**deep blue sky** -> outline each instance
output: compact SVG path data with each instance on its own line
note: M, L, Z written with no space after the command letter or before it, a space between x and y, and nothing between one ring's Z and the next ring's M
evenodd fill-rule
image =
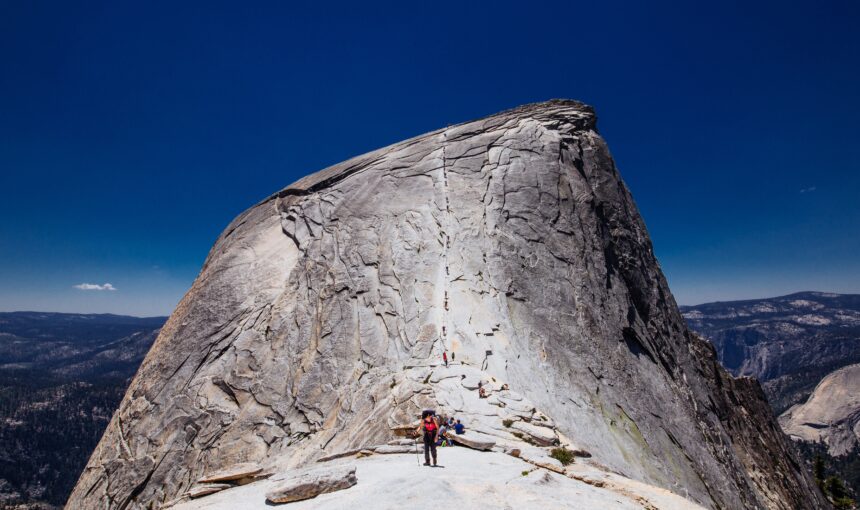
M860 292L860 9L857 1L809 2L586 2L444 3L338 4L277 2L87 2L19 0L0 5L0 309L167 314L190 285L217 235L242 210L301 176L360 153L449 124L476 118L528 102L564 96L595 105L603 133L649 227L657 254L679 303L775 295L800 290ZM108 282L118 290L78 290L74 284Z

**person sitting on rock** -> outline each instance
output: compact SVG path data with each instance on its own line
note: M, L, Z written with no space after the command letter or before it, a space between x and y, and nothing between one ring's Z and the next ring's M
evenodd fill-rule
M439 433L439 426L434 415L430 414L426 414L423 418L417 432L422 436L423 440L425 462L424 466L430 466L430 458L432 453L433 466L437 466L437 456L436 443Z
M442 423L440 427L439 432L436 443L437 446L448 446L447 441L447 433L449 429L445 423L444 417Z
M461 435L465 432L465 428L463 424L461 423L459 419L457 419L455 424L454 427L455 432L457 435Z
M478 388L479 398L487 398L487 394L482 382L478 382Z

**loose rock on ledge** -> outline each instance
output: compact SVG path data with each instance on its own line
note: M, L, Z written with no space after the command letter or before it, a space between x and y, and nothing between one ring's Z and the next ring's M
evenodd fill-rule
M541 446L549 446L557 443L558 439L553 429L547 427L537 426L527 423L521 421L517 421L512 424L511 428L527 436L527 438Z
M462 445L478 450L489 451L495 446L496 442L493 438L487 435L468 431L462 434L453 434L449 436L453 441Z
M191 488L185 495L192 499L212 494L233 487L233 485L221 483L209 483L205 484L197 485Z
M274 503L288 503L313 498L321 494L342 490L351 487L357 483L356 470L355 466L345 465L325 468L318 468L302 472L289 476L279 483L266 494L267 501Z
M414 442L411 446L405 445L382 445L377 447L373 449L373 452L379 454L392 454L415 453L417 447Z
M254 476L262 472L262 468L258 465L254 463L239 463L209 474L199 479L198 483L208 483L230 481L234 481Z

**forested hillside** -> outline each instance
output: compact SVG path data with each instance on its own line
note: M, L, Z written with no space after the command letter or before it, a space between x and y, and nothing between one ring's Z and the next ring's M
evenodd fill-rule
M0 313L0 507L49 508L62 506L142 359L157 335L165 318L139 318L108 315L85 315L21 312L17 313Z

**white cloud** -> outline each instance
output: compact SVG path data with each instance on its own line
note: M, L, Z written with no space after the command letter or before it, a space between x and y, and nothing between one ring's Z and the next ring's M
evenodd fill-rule
M106 283L102 285L86 283L81 283L83 284L74 285L74 288L81 290L112 291L118 290L110 283Z
M816 187L815 186L811 186L813 187L804 188L800 190L800 194L809 193L816 191Z

